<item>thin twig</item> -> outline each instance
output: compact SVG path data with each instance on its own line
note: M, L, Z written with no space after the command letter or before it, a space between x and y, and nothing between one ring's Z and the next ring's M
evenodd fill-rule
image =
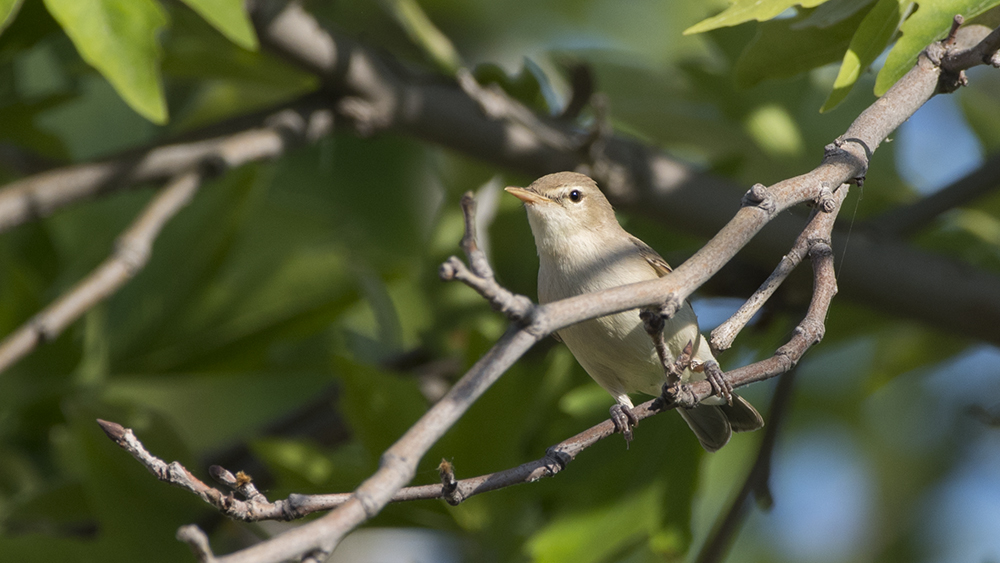
M114 190L133 187L144 183L165 181L187 170L202 168L217 173L254 161L270 159L285 153L291 146L320 138L332 131L333 115L328 103L314 96L305 97L279 109L234 119L193 134L196 138L209 133L216 135L211 138L177 142L134 151L103 161L74 165L43 172L8 184L0 190L0 232L38 217L45 217L61 207Z
M485 254L476 244L476 204L472 192L466 192L461 200L465 228L461 246L467 258L468 267L459 259L453 255L439 267L439 277L445 281L458 280L477 291L495 309L514 321L521 322L528 318L534 309L534 304L525 296L511 292L497 283L492 269Z
M219 466L210 466L209 471L215 481L246 499L242 500L208 485L198 479L179 462L166 462L147 451L132 430L110 421L98 420L99 424L108 436L137 460L159 479L193 493L228 517L247 522L270 520L290 520L339 507L351 499L354 493L319 494L313 495L292 494L285 500L270 501L253 486L249 476L232 473ZM455 506L473 496L515 485L530 483L558 474L583 451L617 432L611 420L605 420L582 432L548 448L544 457L504 470L471 478L456 479L454 467L446 460L439 465L442 483L406 487L397 491L390 499L392 503L419 500L443 499ZM674 408L674 406L658 407L653 399L633 408L637 419L642 420Z
M815 209L806 227L796 240L788 254L783 257L776 268L755 293L751 295L732 316L712 331L710 343L713 350L723 351L728 349L739 333L798 265L808 254L811 243L818 233L825 233L825 237L830 237L834 220L839 212L840 204L830 205L831 197L826 197ZM847 185L843 187L846 193Z
M165 223L190 201L200 186L202 179L200 172L190 171L179 175L158 193L117 241L113 253L89 275L38 314L0 342L0 373L34 349L38 344L53 340L68 326L96 304L104 300L137 274L148 263L153 243Z

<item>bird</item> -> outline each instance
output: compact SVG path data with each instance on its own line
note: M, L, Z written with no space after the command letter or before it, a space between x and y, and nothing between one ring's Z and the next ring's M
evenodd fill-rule
M626 231L619 223L612 207L593 179L577 172L559 172L541 177L526 187L505 187L506 191L524 202L539 258L538 299L540 304L633 283L656 279L672 271L667 262L649 246ZM635 418L630 394L638 392L659 397L668 378L637 308L583 322L558 330L554 335L565 344L592 379L611 394L615 401L609 412L617 428L630 440ZM749 402L733 392L730 402L721 396L712 395L691 408L677 409L705 450L713 453L728 443L733 432L751 431L763 427L763 419ZM706 379L706 374L697 367L715 359L705 338L701 335L696 316L690 304L686 301L677 312L664 322L663 337L672 362L687 351L691 358L679 377L682 384Z

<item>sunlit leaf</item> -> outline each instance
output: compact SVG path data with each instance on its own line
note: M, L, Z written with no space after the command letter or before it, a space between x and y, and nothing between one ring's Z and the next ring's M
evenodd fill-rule
M683 31L685 35L703 32L718 28L738 25L752 20L761 21L767 21L781 14L793 6L800 5L804 8L810 8L822 4L828 0L734 0L731 6L718 15L708 18Z
M167 23L167 17L160 5L152 0L45 0L46 8L65 30L83 59L99 71L133 109L154 123L164 123L167 119L167 109L158 66L160 55L157 34Z
M629 543L641 537L652 535L656 530L662 517L662 508L659 501L661 494L657 483L637 491L609 505L587 510L570 512L556 518L532 537L526 547L534 561L541 563L590 563L604 560Z
M746 119L747 129L750 134L765 151L774 156L793 156L802 152L803 148L802 136L796 123L785 109L776 105L766 105L756 109Z
M890 52L883 67L876 80L875 93L880 96L885 92L913 67L920 52L932 41L944 38L951 27L954 15L959 14L968 20L1000 4L1000 0L942 0L931 2L926 1L918 3L918 8L901 26L902 35Z
M243 0L182 0L234 43L248 50L256 50L258 46L257 37L247 13Z
M462 64L460 56L452 43L434 24L416 0L382 0L380 4L392 15L414 43L418 45L441 70L450 74L455 72Z
M902 14L902 8L898 0L879 0L861 23L851 41L840 68L832 90L820 111L828 111L837 106L853 88L859 77L875 60L883 51L898 27Z
M0 32L6 29L17 15L23 0L0 0Z

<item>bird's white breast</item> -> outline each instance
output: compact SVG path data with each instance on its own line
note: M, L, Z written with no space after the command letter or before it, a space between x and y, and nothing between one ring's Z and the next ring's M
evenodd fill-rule
M658 396L665 377L653 346L636 309L588 321L560 330L559 335L592 378L613 395L638 391ZM657 278L657 274L639 253L637 247L627 238L618 247L598 249L579 245L553 253L540 253L539 288L539 299L542 304L573 296ZM696 320L689 306L685 306L668 324L665 335L669 342L674 332L689 332L681 338L699 342ZM572 259L566 260L567 252L583 253ZM670 351L676 355L679 349Z

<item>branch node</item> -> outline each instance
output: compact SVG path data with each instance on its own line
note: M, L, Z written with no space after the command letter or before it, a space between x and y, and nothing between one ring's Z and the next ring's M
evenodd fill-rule
M562 451L557 444L546 449L546 453L543 460L546 469L552 476L565 469L568 464L574 459L569 453Z
M443 458L438 467L439 474L442 485L442 496L451 506L456 506L462 502L461 495L457 495L458 483L455 474L453 464Z
M321 548L317 548L310 551L303 556L300 563L325 563L329 558L331 554L331 551Z
M951 27L948 36L942 41L943 45L948 47L953 46L956 40L956 35L959 29L964 22L964 17L960 14L956 14L953 19Z
M59 335L59 331L58 327L52 327L42 315L37 315L27 323L31 328L29 329L37 335L39 344L44 344L52 341Z
M754 206L759 208L764 211L769 215L773 214L778 208L773 196L764 184L756 183L745 194L741 202L744 207Z
M828 183L824 182L821 187L817 202L818 207L825 213L831 213L837 210L838 206L838 201Z
M832 256L833 252L832 248L827 239L815 239L810 242L810 246L808 254L810 258L816 258L828 256Z
M380 509L380 504L366 491L359 489L354 492L354 498L357 499L366 515L366 519L371 519L379 513Z

